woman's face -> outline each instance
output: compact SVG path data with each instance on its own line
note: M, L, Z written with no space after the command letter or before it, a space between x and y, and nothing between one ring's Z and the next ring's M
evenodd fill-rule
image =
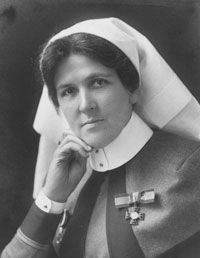
M75 134L89 145L97 149L104 147L114 140L119 134L130 118L132 113L132 95L122 84L115 70L108 68L101 64L83 55L77 54L72 54L61 62L58 66L55 77L55 85L57 92L59 105L71 128Z

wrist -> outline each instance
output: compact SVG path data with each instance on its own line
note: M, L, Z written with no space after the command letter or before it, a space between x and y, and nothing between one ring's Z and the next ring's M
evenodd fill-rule
M43 188L43 193L51 200L55 202L64 203L66 202L70 194L70 192L69 194L66 188L63 192L61 189L54 188L45 184Z
M44 190L45 189L41 189L35 201L35 203L39 209L40 208L43 211L47 213L57 214L61 214L63 211L65 207L65 202L58 202L51 199L47 196Z

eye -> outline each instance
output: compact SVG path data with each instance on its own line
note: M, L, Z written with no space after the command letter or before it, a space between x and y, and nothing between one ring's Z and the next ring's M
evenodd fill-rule
M104 86L109 83L108 82L106 79L102 78L97 78L93 80L92 85L94 88L99 88Z
M60 97L70 96L74 96L76 92L76 88L74 87L68 87L66 88L62 91L60 95L62 96Z

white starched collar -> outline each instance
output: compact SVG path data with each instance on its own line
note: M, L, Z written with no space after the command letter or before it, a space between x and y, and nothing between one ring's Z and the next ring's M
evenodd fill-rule
M124 164L134 157L143 147L146 144L153 134L153 132L149 126L134 112L133 112L131 117L129 121L115 140L105 147L94 151L90 154L89 161L92 168L93 169L100 172L105 172L105 171L114 169Z

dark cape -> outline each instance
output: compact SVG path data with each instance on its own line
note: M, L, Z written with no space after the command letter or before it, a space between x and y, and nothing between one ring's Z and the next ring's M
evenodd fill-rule
M160 131L155 133L139 153L130 161L114 171L106 172L109 179L109 183L106 213L106 231L110 258L142 258L146 257L151 258L155 257L170 258L199 258L200 250L200 190L200 146L198 142L187 140L171 134L164 133ZM144 204L140 205L142 212L145 213L145 221L140 221L137 226L131 226L125 218L125 209L117 209L114 204L114 198L116 194L136 192L154 188L156 195L154 203ZM70 234L71 248L74 244L75 249L79 249L78 242L78 238L85 238L85 235L73 234L73 230ZM86 235L89 218L84 225L84 214L78 214L82 219L77 228L85 227L84 233ZM66 255L67 237L65 237L62 244L61 251L61 257L72 257ZM80 195L82 204L84 199L84 192L91 191L87 184ZM84 203L88 204L88 198L93 198L95 204L95 196L86 194ZM82 244L81 254L74 256L78 258L84 256L84 249ZM75 208L80 211L80 206ZM93 209L92 206L87 209Z

